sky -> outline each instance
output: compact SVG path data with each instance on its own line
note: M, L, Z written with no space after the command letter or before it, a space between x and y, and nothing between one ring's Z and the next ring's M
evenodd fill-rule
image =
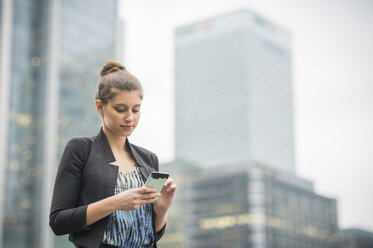
M171 161L174 157L174 100L173 70L174 32L175 28L243 8L247 8L284 28L290 32L292 37L295 141L296 165L296 175L314 182L316 193L338 199L339 224L341 228L362 228L373 232L373 92L373 0L252 0L121 0L119 13L125 24L123 63L129 71L139 78L144 88L141 119L136 131L130 136L130 141L157 153L161 163Z

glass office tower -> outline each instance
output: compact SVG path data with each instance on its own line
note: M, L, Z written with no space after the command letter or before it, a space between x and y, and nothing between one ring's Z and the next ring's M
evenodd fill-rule
M235 12L177 28L175 32L175 141L176 161L173 166L189 167L187 163L181 163L177 161L187 161L203 168L204 172L182 177L187 179L178 184L177 192L183 192L169 212L170 219L182 224L175 225L171 223L172 227L160 242L161 247L182 247L205 248L209 247L252 248L338 248L337 200L314 193L312 182L302 179L294 175L294 139L291 64L291 49L290 34L275 24L248 10L240 10Z
M340 230L340 248L368 248L373 247L373 233L366 230L364 230L356 228L348 228L350 229L346 229Z
M7 30L1 38L3 44L1 56L2 68L1 72L2 76L2 96L6 96L7 102L4 104L8 107L2 110L1 127L6 126L6 132L1 133L2 139L0 148L2 155L1 159L2 187L1 211L2 217L1 225L2 233L2 239L0 243L2 247L34 247L36 230L40 230L36 219L39 215L37 191L38 174L42 175L38 167L39 162L38 153L39 142L38 137L42 106L42 91L44 84L41 79L42 75L42 68L34 63L36 56L40 61L42 47L46 45L44 27L45 10L42 1L8 1L2 1L2 29ZM3 75L7 75L5 81Z
M314 192L312 183L285 172L272 169L260 164L243 164L236 167L231 164L197 178L189 183L189 190L188 203L194 207L189 207L186 214L189 221L186 225L188 234L186 247L232 247L239 248L243 247L262 248L313 248L317 247L324 248L338 248L338 237L337 204L336 200L319 195Z
M49 214L51 197L57 166L65 144L73 136L92 136L98 133L100 125L99 118L95 111L94 94L99 77L100 67L109 59L121 59L116 53L118 25L117 0L104 1L94 0L75 1L69 0L3 0L1 4L1 89L2 100L0 127L1 140L0 147L0 172L2 176L1 184L0 211L2 218L0 225L0 247L7 248L72 247L66 236L56 238L49 227Z
M193 161L205 167L223 163L251 160L258 161L283 170L294 173L294 141L291 66L291 53L290 34L273 23L248 10L242 10L177 28L175 33L175 150L177 158Z
M239 248L338 248L339 231L337 216L337 203L335 199L322 196L314 192L312 182L300 178L291 173L273 169L264 165L255 163L237 164L231 163L221 167L185 174L175 180L178 186L176 203L171 206L169 213L170 227L160 242L160 247L169 248L173 247L196 248L222 247ZM186 163L177 162L169 165L161 166L162 170L169 171L178 171L177 167L185 171L190 165Z

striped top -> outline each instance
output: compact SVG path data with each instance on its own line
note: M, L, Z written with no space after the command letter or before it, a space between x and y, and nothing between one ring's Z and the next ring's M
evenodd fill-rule
M123 211L119 210L114 212L109 216L109 220L105 231L102 243L118 247L124 247L128 248L135 247L147 247L152 245L154 238L152 224L152 204L146 204L137 209L130 211ZM135 170L129 173L123 173L119 171L115 188L115 195L129 189L142 187L144 183L141 176L138 166L135 163Z

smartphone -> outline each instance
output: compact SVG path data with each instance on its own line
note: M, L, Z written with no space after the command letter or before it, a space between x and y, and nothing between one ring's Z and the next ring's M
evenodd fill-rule
M157 192L161 192L162 189L165 183L169 176L169 174L168 173L158 172L152 172L150 176L148 178L145 184L145 187L148 187L155 188Z

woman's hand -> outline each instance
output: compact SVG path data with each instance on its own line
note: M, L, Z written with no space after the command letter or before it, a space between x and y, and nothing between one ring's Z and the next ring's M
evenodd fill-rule
M157 191L153 188L146 187L142 187L140 188L136 188L127 190L115 195L115 209L118 210L129 211L134 210L146 204L155 202L159 197L161 194L155 192Z
M172 178L169 178L166 182L161 192L161 195L158 200L156 200L154 204L156 213L161 214L165 214L168 210L170 206L171 205L175 194L176 188L176 184L174 184Z
M161 192L161 195L157 201L155 201L154 205L154 209L156 217L155 218L155 222L156 232L159 232L165 225L167 221L167 213L170 206L173 200L175 193L176 189L176 185L172 183L174 182L173 181L170 177L166 182Z

